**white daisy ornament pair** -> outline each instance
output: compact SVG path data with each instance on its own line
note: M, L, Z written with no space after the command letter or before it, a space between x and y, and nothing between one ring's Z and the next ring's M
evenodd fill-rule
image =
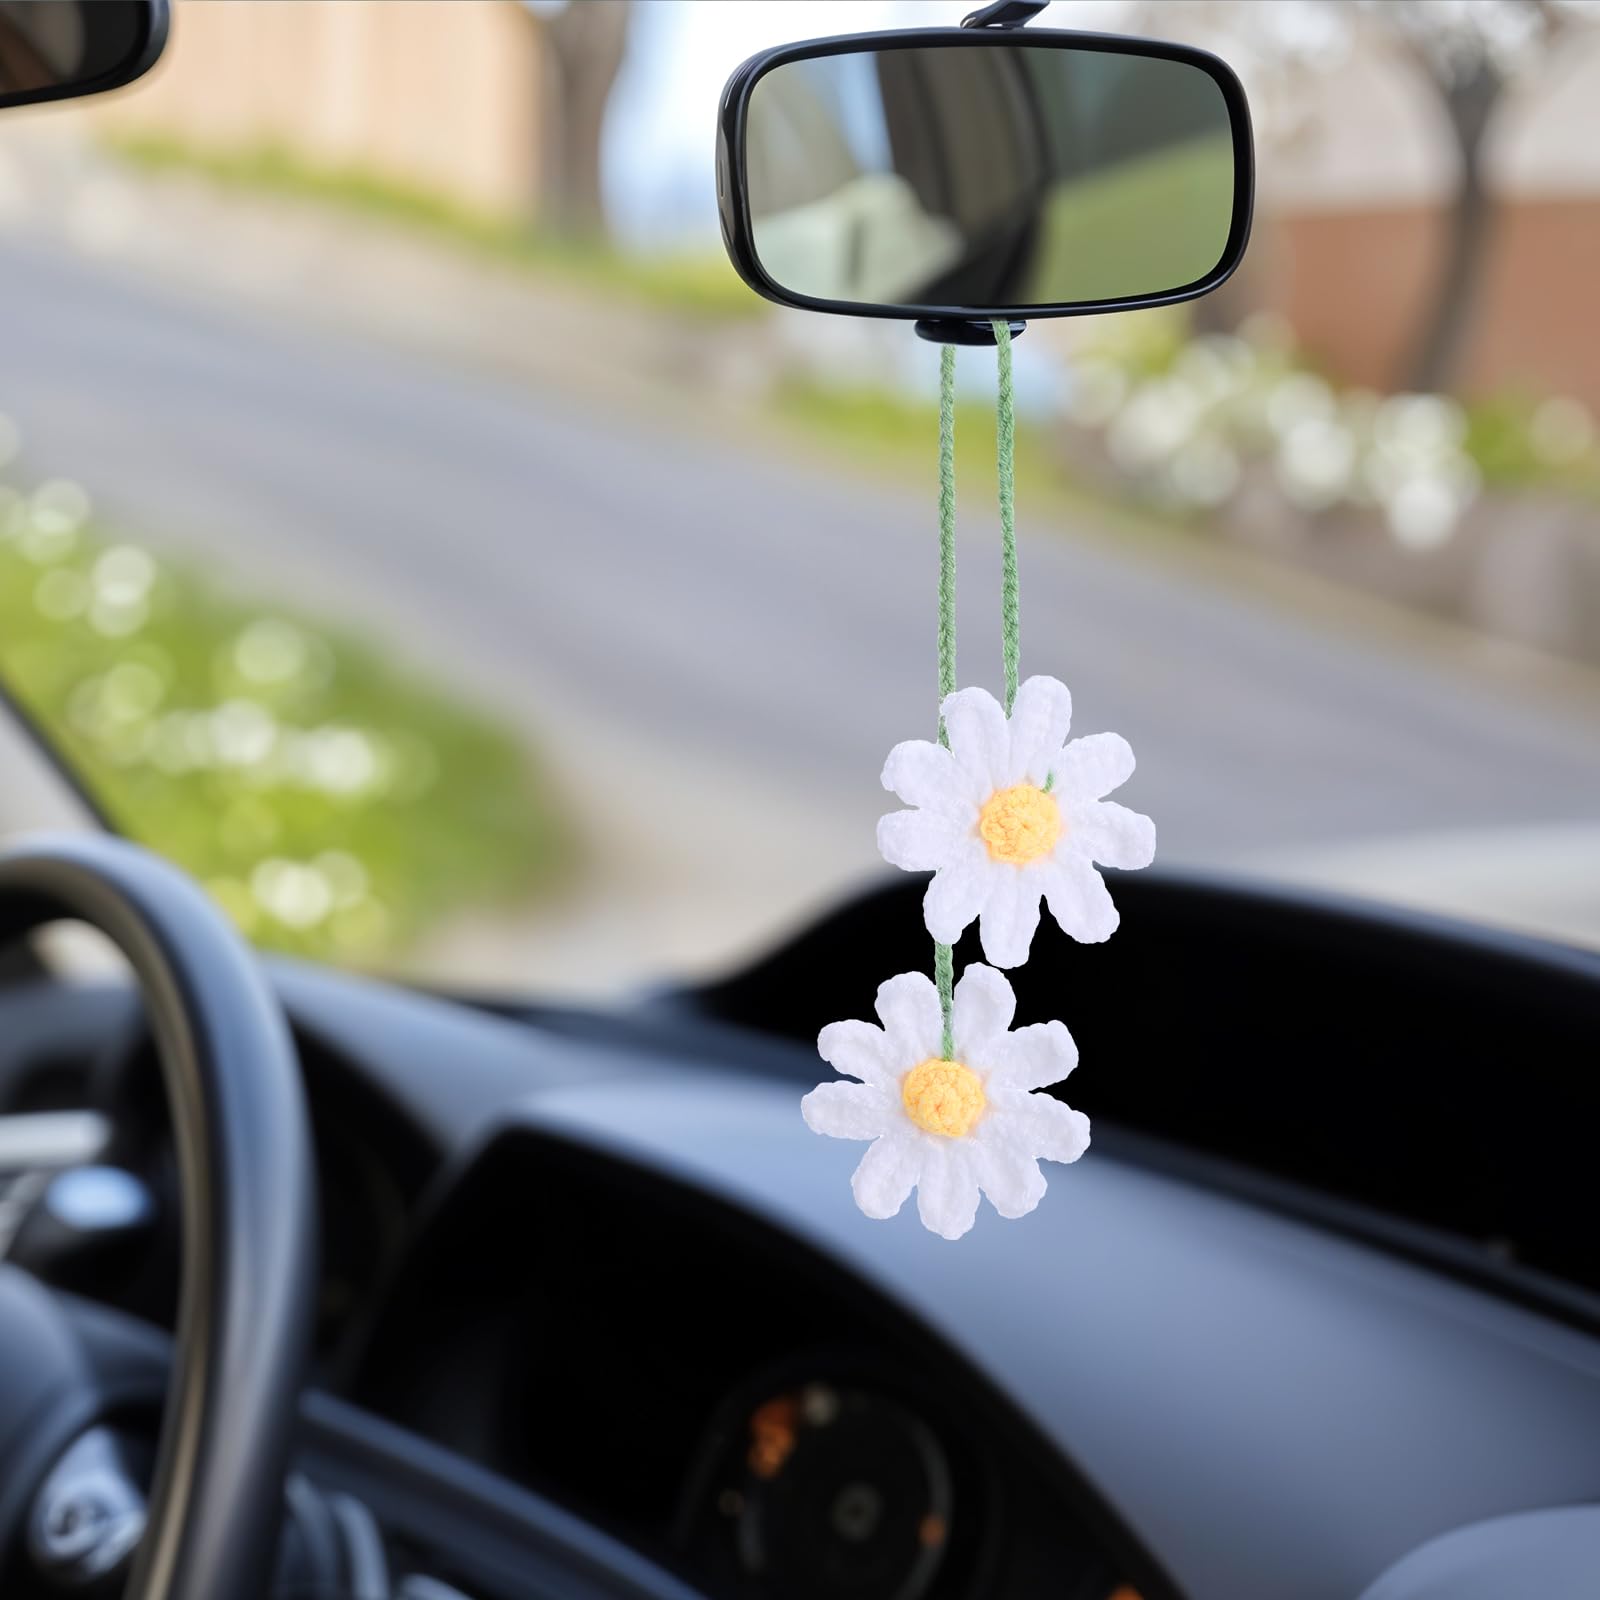
M1071 695L1057 679L1035 676L1018 687L1010 717L984 689L968 688L947 696L940 708L947 745L915 740L894 747L883 772L883 784L909 805L879 822L878 846L891 865L934 874L924 900L924 918L948 974L950 947L975 920L988 965L971 965L950 994L919 973L900 974L880 987L876 1006L881 1028L857 1020L831 1024L818 1037L821 1056L850 1080L822 1084L801 1101L806 1123L819 1134L873 1141L851 1180L857 1204L870 1218L892 1217L915 1188L922 1222L944 1238L959 1238L973 1226L981 1190L1004 1218L1033 1211L1047 1188L1037 1160L1075 1161L1089 1144L1089 1119L1042 1090L1065 1079L1078 1061L1071 1035L1060 1021L1010 1030L1016 1004L1010 983L996 968L1020 966L1026 959L1044 902L1064 931L1081 942L1103 942L1117 927L1118 915L1096 867L1141 868L1153 859L1155 835L1150 819L1103 798L1129 778L1135 762L1127 741L1111 733L1068 741Z

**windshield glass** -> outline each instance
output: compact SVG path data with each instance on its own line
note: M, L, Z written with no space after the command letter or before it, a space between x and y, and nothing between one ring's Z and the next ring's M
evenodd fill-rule
M257 944L350 966L512 989L595 989L733 964L884 868L873 847L886 751L934 729L938 352L904 325L777 309L738 282L717 241L712 124L721 82L753 50L823 32L957 23L974 1L895 3L275 4L178 3L169 53L149 78L102 100L9 113L0 127L0 669L123 828L193 871ZM1242 271L1213 297L1170 311L1033 323L1016 347L1024 666L1072 685L1076 733L1115 728L1140 754L1121 799L1157 820L1159 861L1318 883L1600 943L1600 352L1588 328L1600 233L1600 14L1582 4L1105 2L1055 21L1201 43L1235 63L1251 96L1260 165L1255 235ZM960 352L961 682L998 687L1001 661L992 351ZM21 768L0 786L0 831L35 819Z

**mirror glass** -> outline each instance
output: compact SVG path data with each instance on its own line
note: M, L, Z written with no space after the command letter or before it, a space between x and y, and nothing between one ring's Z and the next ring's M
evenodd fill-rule
M163 18L148 0L0 0L0 107L94 92L126 82L154 60L153 40Z
M780 63L757 80L749 98L745 128L745 173L756 255L767 276L792 295L851 304L1024 309L1170 293L1197 283L1218 268L1228 243L1234 206L1236 156L1228 104L1216 79L1189 61L1111 51L1009 42L878 48Z

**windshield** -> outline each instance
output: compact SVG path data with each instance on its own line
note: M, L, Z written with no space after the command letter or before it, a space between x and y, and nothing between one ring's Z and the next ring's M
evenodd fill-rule
M954 23L974 4L456 3L178 6L167 57L148 78L106 99L8 114L0 131L0 669L124 829L194 872L257 944L349 966L500 989L598 989L738 962L883 868L872 846L889 746L934 731L938 353L904 325L777 309L738 282L718 243L712 149L715 100L728 71L759 47L826 32ZM1215 296L1172 311L1033 323L1016 347L1024 667L1071 683L1077 732L1117 729L1140 754L1122 800L1157 819L1159 861L1338 887L1600 943L1600 341L1588 331L1600 233L1600 15L1584 4L1129 3L1080 4L1056 23L1180 37L1226 56L1250 91L1260 163L1255 235L1243 269ZM1001 665L992 351L960 352L961 681L998 686ZM0 791L0 830L18 825L29 779L16 760Z

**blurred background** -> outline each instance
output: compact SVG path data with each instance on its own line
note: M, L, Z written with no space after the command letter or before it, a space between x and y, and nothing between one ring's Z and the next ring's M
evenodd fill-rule
M9 113L0 126L0 670L63 743L120 825L192 869L260 945L474 987L591 991L737 961L872 874L883 755L935 727L936 352L897 325L779 311L739 284L718 245L711 155L717 92L734 65L767 44L861 28L955 24L973 2L654 0L177 3L169 54L148 78L105 101ZM1078 730L1126 734L1141 766L1119 798L1157 819L1161 861L1319 883L1600 944L1600 364L1589 299L1600 280L1600 7L1566 0L1058 0L1040 23L1158 34L1208 46L1242 72L1255 112L1260 180L1255 237L1242 271L1213 298L1172 312L1034 323L1017 348L1024 667L1071 683ZM991 353L960 357L961 681L998 686L1000 668ZM0 832L60 819L61 803L33 757L0 733Z

